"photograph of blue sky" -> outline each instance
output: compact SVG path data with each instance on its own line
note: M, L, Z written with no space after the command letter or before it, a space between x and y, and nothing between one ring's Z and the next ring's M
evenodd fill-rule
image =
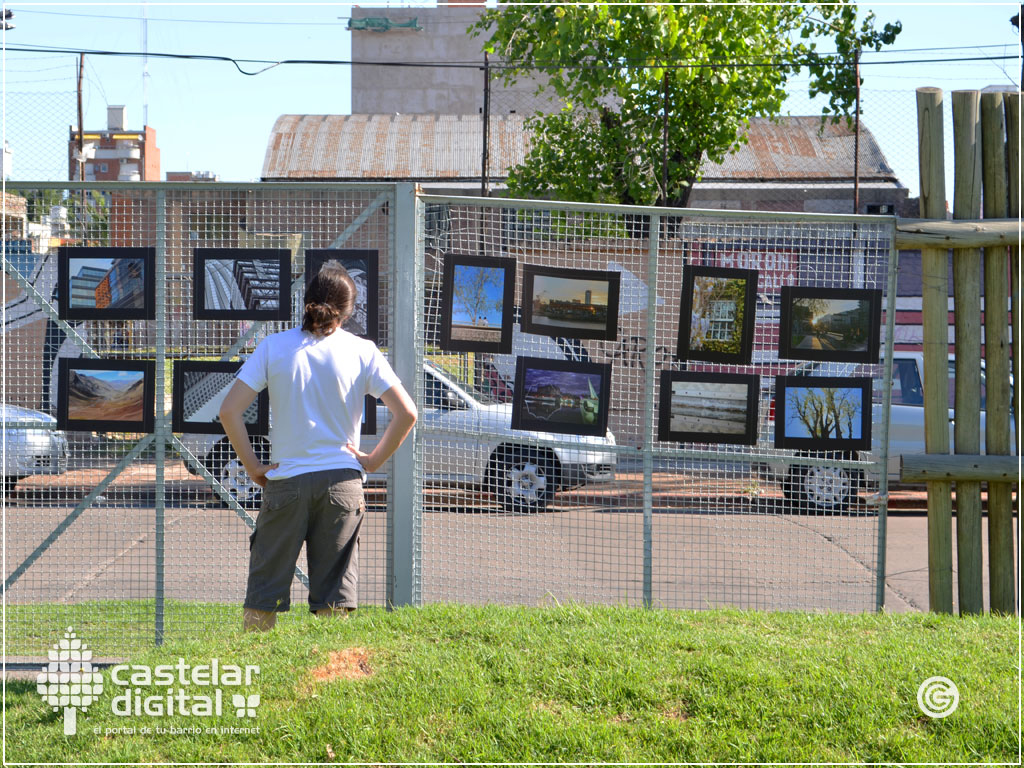
M498 267L484 267L465 265L456 265L454 272L454 294L452 302L452 325L470 325L498 327L502 326L502 310L505 269Z
M543 301L560 301L571 302L575 300L583 303L587 291L591 291L590 304L608 305L608 282L603 280L584 280L569 278L563 278L537 274L534 278L534 298Z
M81 369L76 371L81 375L94 378L116 387L121 388L132 385L142 380L144 376L144 372L136 370L107 370Z
M554 371L527 367L524 376L524 388L526 392L532 392L545 385L552 385L558 388L561 393L586 397L590 397L590 390L588 383L592 386L595 395L601 396L601 375L578 372Z
M785 419L785 437L791 438L840 439L858 439L862 437L861 422L863 411L863 391L859 388L832 388L792 386L786 388ZM812 432L811 425L823 426L827 431L824 435ZM835 426L838 421L839 435L835 431Z

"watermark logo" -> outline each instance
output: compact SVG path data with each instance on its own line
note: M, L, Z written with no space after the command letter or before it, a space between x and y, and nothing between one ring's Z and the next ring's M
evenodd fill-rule
M925 715L934 718L943 718L949 716L957 709L959 702L959 692L957 686L948 678L941 676L934 676L925 680L918 689L917 700L920 708Z
M63 638L48 651L49 660L37 677L37 691L46 703L56 711L64 709L64 734L69 736L77 734L77 710L86 711L103 692L102 672L93 669L91 652L69 626Z
M245 717L254 718L256 715L256 709L260 703L260 694L243 695L239 694L233 694L232 699L232 703L236 710L236 716L240 718Z

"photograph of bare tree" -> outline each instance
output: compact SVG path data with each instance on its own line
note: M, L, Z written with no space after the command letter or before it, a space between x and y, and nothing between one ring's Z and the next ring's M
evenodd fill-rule
M453 351L473 351L507 353L511 351L513 302L516 267L514 259L461 255L449 255L444 258L442 292L441 347Z
M775 446L783 448L799 448L823 450L869 449L871 444L871 379L866 377L823 377L784 376L776 378Z
M756 309L757 272L753 270L706 267L689 267L684 270L677 353L678 359L741 364L748 364L752 358L754 316Z
M829 361L874 363L878 361L880 341L881 291L860 289L830 289L783 286L781 294L779 357L786 359L803 359Z

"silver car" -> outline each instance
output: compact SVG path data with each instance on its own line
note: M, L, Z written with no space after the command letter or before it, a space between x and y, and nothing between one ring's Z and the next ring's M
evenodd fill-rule
M12 405L0 404L0 417L3 423L4 435L3 486L5 494L13 492L18 481L28 476L44 474L62 474L68 470L68 442L64 433L56 428L56 419L50 415L30 409Z

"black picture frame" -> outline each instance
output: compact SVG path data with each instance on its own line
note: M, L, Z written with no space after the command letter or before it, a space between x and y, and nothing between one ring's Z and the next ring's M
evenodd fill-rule
M116 247L60 246L58 250L58 318L65 320L155 320L155 247ZM76 302L76 293L85 295L91 292L94 297L92 306ZM95 306L103 301L110 302L102 306ZM110 260L109 266L104 266L102 262ZM90 274L84 275L84 269L90 269ZM79 280L79 285L73 285L72 280ZM105 269L105 276L98 274Z
M343 329L379 344L379 251L372 249L305 249L304 286L308 288L313 278L328 261L336 261L349 272L357 286L357 301L353 314L344 325Z
M877 289L829 288L782 286L780 294L780 313L778 355L780 359L788 359L870 364L879 362L882 291ZM812 300L836 304L834 309L839 310L847 303L856 301L858 307L821 315L822 320L834 318L822 329L806 327L820 323L808 323L806 315L812 311L809 304ZM818 348L797 346L794 336L805 328L809 331L801 336L801 344L813 334ZM857 348L842 348L844 342Z
M198 319L221 320L289 320L291 316L291 252L287 249L257 248L194 248L193 253L193 318ZM246 306L236 308L216 306L210 308L206 302L208 286L217 299L216 303L235 301ZM229 271L225 266L218 265L215 285L211 284L208 266L212 262L234 262Z
M775 377L775 447L806 450L830 451L871 450L872 379L868 377L827 377L790 375ZM787 420L800 398L799 391L817 390L842 390L849 393L856 393L855 401L851 405L855 408L852 419L847 416L847 428L850 433L849 437L796 434L800 432L812 432L805 425L800 429L789 429ZM791 392L798 400L790 403Z
M172 431L180 433L224 434L223 426L215 414L243 363L239 361L213 361L179 360L174 363L172 381ZM250 435L266 435L269 431L269 397L265 388L243 415L247 430ZM211 381L195 381L191 375L202 375ZM202 413L208 418L194 418ZM202 407L195 407L197 398Z
M758 270L699 266L684 267L683 275L676 357L680 360L689 360L741 365L750 364L752 358L758 275ZM720 282L727 283L743 281L742 296L728 296L739 290L739 286L723 286L724 297L720 299L701 296L700 301L695 301L695 291L699 289L703 293ZM714 332L715 336L729 336L729 338L700 338L700 347L694 345L694 333ZM700 305L701 317L700 328L694 328L694 305ZM741 309L742 318L736 316Z
M155 360L125 359L58 358L58 377L57 428L71 431L147 433L154 431ZM93 373L88 372L127 373L138 374L140 378L126 388L120 383L112 385ZM138 412L137 418L123 418L113 416L119 412L130 414Z
M364 402L363 416L361 422L360 435L376 435L377 429L376 407L378 400L371 395L365 395Z
M615 271L589 270L549 267L535 265L524 265L522 269L523 278L521 327L523 332L555 337L602 340L617 340L618 314L621 272ZM548 302L549 308L552 303L559 305L554 310L568 316L594 314L595 320L578 320L574 326L572 319L556 319L545 315L539 295L552 290L560 291L566 296L573 291L569 285L573 280L581 283L575 293L584 292L583 301L575 302L568 300ZM602 305L586 302L586 295L593 289L586 286L603 283L606 301L603 307L603 323L601 316Z
M743 445L756 445L759 405L759 376L750 374L733 374L662 370L660 376L660 389L658 431L658 440L669 442L712 443ZM712 413L699 416L696 402L703 398L710 402L704 407ZM675 387L680 384L692 386Z
M446 254L443 258L441 300L441 323L439 345L444 350L462 352L485 352L507 354L512 352L512 339L515 285L517 265L515 259L474 255ZM474 326L463 323L456 324L455 320L459 313L456 307L456 284L460 277L459 267L470 269L498 270L503 272L501 290L494 293L501 296L501 326Z
M602 437L606 435L610 400L611 364L604 364L519 356L517 360L511 426L515 430ZM584 411L594 409L593 402L588 409L582 400L596 400L596 412L592 422L588 422ZM557 392L548 391L538 397L534 385L545 379L549 380L541 387L555 387ZM571 409L577 409L581 414L578 421L571 418ZM556 405L546 417L538 407L538 400L545 411ZM565 398L563 386L569 386L579 392L569 392ZM564 402L569 398L579 399L579 405ZM584 383L588 385L585 398L580 394ZM553 420L552 416L562 411L570 411ZM595 394L592 388L596 380L599 391Z

